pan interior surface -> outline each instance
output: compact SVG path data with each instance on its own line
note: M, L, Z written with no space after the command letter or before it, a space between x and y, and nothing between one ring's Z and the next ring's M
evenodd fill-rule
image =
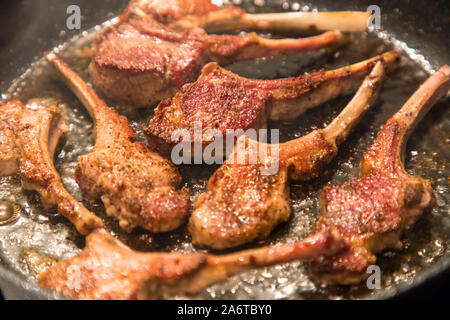
M450 258L450 214L448 208L450 200L448 173L450 119L449 100L437 104L421 122L410 139L407 147L405 167L409 173L429 179L435 191L437 204L433 211L404 235L404 248L401 252L387 251L379 255L377 263L381 270L381 290L368 290L366 283L354 286L324 286L314 280L306 263L293 263L257 270L230 278L227 282L210 287L194 298L203 299L348 299L377 298L389 296L424 277L433 269L447 265ZM358 164L363 154L371 144L380 128L403 104L407 99L437 66L384 29L352 36L350 43L334 52L324 51L265 59L231 65L228 69L242 76L265 79L295 76L321 69L331 69L366 59L389 50L398 49L404 58L401 67L389 76L375 105L366 115L347 141L341 145L339 154L318 179L307 183L291 185L292 218L289 222L278 227L267 240L246 246L241 249L296 241L313 232L319 214L318 201L320 190L329 183L341 183L358 175ZM28 281L34 282L38 273L53 259L64 259L77 254L84 245L84 240L64 218L44 211L36 193L22 191L19 177L0 178L0 200L18 204L21 209L16 220L0 226L0 266L12 271ZM61 108L70 130L54 160L65 186L77 199L82 200L82 195L74 179L74 171L78 157L90 151L94 142L91 135L93 127L91 119L79 101L56 78L49 66L40 58L19 78L15 80L2 100L17 98L37 108L56 104ZM121 231L116 222L106 217L102 203L83 203L105 220L109 231L136 250L190 252L199 250L193 246L185 225L176 231L164 234L152 234L136 229L131 235ZM269 127L280 129L280 140L285 141L302 136L329 123L351 99L352 94L347 94L309 111L293 122L270 122ZM104 25L87 31L54 50L62 58L89 83L87 67L90 61L88 46ZM190 189L192 201L205 190L207 180L218 166L180 166L184 186ZM138 111L128 111L126 106L115 106L126 116L138 133L138 140L145 141L141 130L153 114L152 108ZM275 1L277 5L264 7L246 3L245 8L253 13L281 10L280 1ZM289 36L288 34L264 34L272 37ZM304 10L314 10L314 6L308 5ZM284 9L294 9L292 4Z

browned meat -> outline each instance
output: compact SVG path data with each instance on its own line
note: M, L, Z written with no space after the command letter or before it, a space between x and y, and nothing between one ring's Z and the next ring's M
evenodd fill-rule
M38 282L42 286L69 298L86 299L109 299L114 300L137 299L155 299L167 297L191 295L196 293L215 283L223 281L232 275L245 272L251 269L298 260L308 260L323 255L335 254L341 250L345 249L342 242L334 240L333 235L327 232L319 233L298 242L284 245L260 248L221 256L216 256L199 253L190 254L168 253L140 253L132 250L103 230L98 230L87 237L86 248L77 256L60 262L39 276Z
M166 98L172 97L182 85L195 80L202 67L210 61L225 65L238 61L270 56L308 51L336 44L341 40L341 32L331 31L317 36L301 39L288 39L276 40L262 38L253 33L245 35L227 35L207 34L203 27L215 23L215 29L219 28L217 22L246 16L242 10L231 7L222 9L205 0L182 1L178 0L156 1L132 1L127 9L120 17L119 22L106 30L99 36L95 49L96 53L89 69L95 84L111 99L136 107L144 107L153 105Z
M371 15L366 12L299 12L259 14L249 14L237 7L229 6L221 8L213 4L209 0L132 0L120 19L125 20L132 14L142 17L150 17L168 26L187 27L201 27L213 32L220 32L241 29L260 29L265 30L269 29L284 30L339 30L347 32L362 32L366 30L368 21Z
M404 230L410 228L423 214L431 211L435 204L435 198L430 183L426 180L409 175L403 167L404 151L408 136L419 121L441 97L446 95L450 87L450 67L444 66L434 74L418 89L397 114L390 119L382 129L373 145L364 155L360 165L360 178L338 185L331 185L324 188L320 200L322 215L319 221L318 230L333 230L349 244L350 250L334 257L316 259L312 266L316 275L325 282L343 284L350 284L359 282L367 276L367 268L376 262L375 254L387 249L402 249L401 236Z
M266 238L277 225L288 220L290 215L288 178L304 181L318 176L322 170L337 154L337 145L346 139L351 130L376 99L384 78L384 67L379 61L371 73L365 80L355 96L342 112L327 128L314 131L306 136L277 146L261 144L244 136L240 139L230 159L214 173L207 187L207 192L201 195L195 203L195 210L189 222L189 230L195 244L216 249L224 249L238 246L259 239ZM279 164L272 173L263 171L274 164ZM266 147L268 156L264 158L264 151ZM245 141L244 147L238 145ZM251 162L252 155L256 161Z
M16 174L19 170L20 150L17 146L15 128L16 127L20 117L20 113L23 107L19 101L10 101L1 106L0 119L0 176L7 176Z
M69 219L81 234L87 234L94 229L104 226L102 221L82 205L66 191L54 166L53 161L54 153L60 139L67 132L68 128L57 107L34 110L25 108L20 101L14 100L0 106L0 152L2 159L0 166L1 175L10 175L20 173L23 189L34 190L40 194L44 206L48 209L57 207L58 212Z
M100 197L106 208L106 213L118 219L122 228L129 231L138 226L153 232L162 232L175 229L184 222L190 206L190 200L187 190L176 190L181 181L181 177L169 161L159 155L143 144L135 142L135 133L125 117L119 115L114 109L107 106L84 81L63 62L52 53L45 53L46 57L56 69L63 80L72 90L83 103L88 110L96 125L96 143L92 152L80 157L76 170L76 181L88 197L94 199Z
M173 147L187 137L193 145L200 139L194 135L194 128L197 122L202 124L202 144L204 148L214 141L214 137L206 136L207 131L216 130L225 138L227 130L242 130L266 128L267 119L276 120L287 120L296 118L308 109L334 98L343 92L352 88L354 83L368 74L378 60L382 60L388 72L398 65L399 57L397 52L392 51L368 60L332 71L322 71L296 78L290 78L274 80L255 80L243 78L221 68L217 64L212 63L204 67L201 75L196 82L184 85L174 98L165 100L156 108L154 117L151 121L149 127L144 130L150 145L162 153L169 155ZM178 139L173 134L182 130L188 134Z

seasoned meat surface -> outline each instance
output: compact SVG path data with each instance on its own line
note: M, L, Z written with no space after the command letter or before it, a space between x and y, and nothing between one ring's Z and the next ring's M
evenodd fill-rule
M142 143L135 142L135 133L125 117L119 115L115 109L108 107L82 79L76 74L61 60L51 53L47 53L46 57L53 65L62 78L85 105L92 117L96 125L96 143L91 153L81 156L76 167L76 181L87 197L92 198L101 198L108 214L118 219L122 228L129 231L138 226L153 232L162 232L176 229L184 222L190 206L190 200L187 190L177 190L177 186L181 183L180 175L171 163Z
M335 241L333 234L327 232L319 233L294 243L260 248L218 256L199 253L188 254L172 253L143 253L134 251L102 229L99 229L87 237L86 246L82 252L76 256L57 263L39 276L38 281L40 285L69 298L97 300L116 300L172 298L176 296L187 296L197 293L215 283L223 281L233 275L245 272L252 269L293 261L309 260L317 256L334 254L346 248L342 241Z

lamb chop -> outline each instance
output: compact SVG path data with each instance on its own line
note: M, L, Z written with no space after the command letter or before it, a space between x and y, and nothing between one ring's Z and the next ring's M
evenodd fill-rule
M197 253L190 254L170 253L142 253L134 251L102 229L99 229L87 237L86 247L79 255L59 262L39 276L38 281L41 286L56 292L66 297L79 299L102 300L155 299L169 297L194 294L215 283L223 281L232 276L256 268L294 261L310 260L318 256L334 254L346 248L341 241L335 241L331 233L323 232L294 243L261 248L220 256Z
M257 29L266 29L270 28L290 30L296 28L296 18L291 15L280 16L266 15L252 16L237 8L229 7L222 9L206 0L143 0L131 2L115 24L105 30L98 38L94 46L95 55L89 68L94 83L111 99L135 107L148 107L174 95L183 84L194 81L203 66L209 62L217 62L221 65L227 65L233 62L283 54L298 53L338 45L343 37L339 31L330 31L320 35L302 39L268 39L260 37L253 33L242 35L228 35L208 34L204 28L210 27L216 32L230 29L231 24L236 23L240 26ZM302 17L314 26L332 22L329 27L343 26L344 30L349 30L348 25L357 26L358 31L365 30L370 16L366 13L312 14ZM291 26L278 23L286 19L292 22ZM356 19L347 21L349 16Z
M397 52L391 51L367 60L348 66L331 71L323 71L294 78L271 80L256 80L243 78L221 68L213 62L204 67L201 75L196 82L184 85L174 97L161 102L155 111L155 115L150 124L144 131L151 146L163 154L169 155L175 146L186 139L191 142L193 148L200 138L203 149L213 142L220 134L225 141L227 134L227 130L242 130L266 128L268 119L273 120L290 120L296 118L308 109L334 98L343 92L349 90L355 82L367 75L377 61L382 61L388 72L396 67L400 58ZM198 122L202 125L200 134L195 135L195 129ZM206 134L212 130L219 133L212 136ZM184 135L177 136L182 131Z
M364 154L360 166L360 178L338 185L330 185L323 189L320 200L322 215L318 223L317 230L332 230L348 243L350 250L332 257L315 259L312 265L313 271L323 282L343 284L358 283L367 277L367 268L376 262L375 254L387 249L402 249L401 234L408 229L425 213L431 212L436 202L432 188L429 181L409 175L403 167L404 153L407 140L416 125L440 98L446 95L450 88L450 67L445 65L428 79L411 97L402 108L385 124L371 148Z
M317 177L325 166L332 161L338 150L337 145L346 140L352 129L377 98L379 90L384 80L384 68L380 60L365 80L355 96L337 118L327 127L313 132L301 138L278 145L268 145L252 140L247 136L242 136L238 142L232 155L212 176L207 187L207 192L199 196L194 205L195 209L189 223L189 229L194 244L206 246L216 249L225 249L235 247L252 241L266 238L277 225L288 220L290 215L288 179L304 181ZM274 165L271 172L266 170Z
M81 234L87 234L92 230L103 226L102 221L71 196L64 187L53 163L54 153L61 137L68 132L68 128L57 106L37 110L25 108L19 100L11 100L0 107L0 153L1 157L0 170L0 175L11 175L19 173L21 178L23 189L39 192L45 208L57 207L58 212L70 220Z
M55 68L63 80L83 103L89 112L96 125L96 143L92 152L81 157L76 168L76 181L89 199L101 198L105 206L107 214L118 219L122 228L129 231L138 226L153 232L163 232L175 229L183 223L190 207L190 202L188 191L175 189L181 182L180 175L170 162L153 151L144 144L135 142L135 133L125 117L119 115L116 110L107 106L84 81L53 53L46 53L45 57Z

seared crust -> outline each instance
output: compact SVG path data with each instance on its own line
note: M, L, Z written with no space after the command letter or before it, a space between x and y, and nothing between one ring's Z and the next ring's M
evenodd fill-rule
M199 197L195 204L195 212L189 223L189 230L194 244L219 249L234 247L260 239L266 238L276 225L287 221L290 216L289 193L286 170L281 170L277 175L263 175L261 171L262 165L250 165L230 164L226 163L212 176L208 183L207 192Z
M198 81L183 86L173 99L168 99L160 103L155 110L155 115L148 128L144 129L149 144L165 154L169 153L173 146L183 140L184 136L190 137L191 143L195 142L194 128L196 124L202 123L202 142L206 145L214 139L206 137L206 132L214 130L215 134L225 138L228 130L239 130L258 129L266 126L267 114L267 102L270 98L270 93L251 86L243 79L220 68L217 64L211 63L205 67ZM174 134L181 131L186 134L178 140L173 139Z
M165 98L173 96L177 91L178 87L169 85L162 75L152 72L135 72L133 73L113 68L101 68L92 62L89 66L89 72L96 86L111 99L118 102L131 103L141 106L149 106L154 105Z
M95 84L111 98L121 102L132 102L132 105L141 106L149 106L169 97L183 84L194 80L198 71L204 63L207 48L200 40L198 32L178 34L151 20L145 26L138 20L133 20L129 23L120 25L104 32L98 41L97 52L89 68L90 72ZM182 46L180 41L184 41Z
M374 173L359 179L348 182L342 185L328 186L324 188L322 198L326 211L320 221L330 227L336 228L344 236L358 235L370 233L387 233L398 229L401 224L401 219L400 215L401 203L399 203L400 191L400 187L395 179L380 173ZM382 216L379 212L383 212Z

